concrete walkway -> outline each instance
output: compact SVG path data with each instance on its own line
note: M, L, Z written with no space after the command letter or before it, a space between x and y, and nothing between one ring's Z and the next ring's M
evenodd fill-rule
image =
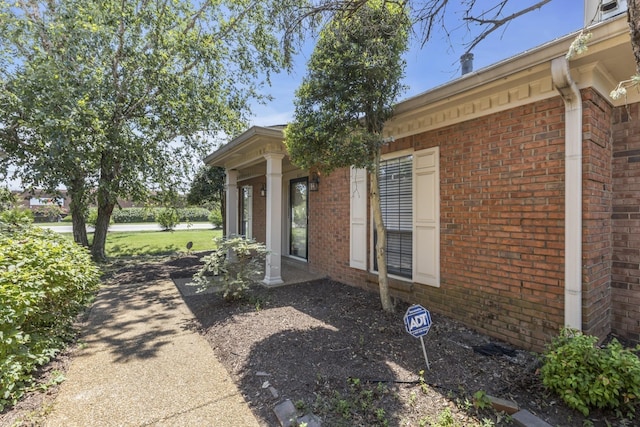
M80 341L82 346L75 354L70 368L54 402L52 412L46 416L45 426L259 426L257 421L225 369L217 360L206 340L196 332L196 322L171 280L126 286L109 285L102 289L91 310Z

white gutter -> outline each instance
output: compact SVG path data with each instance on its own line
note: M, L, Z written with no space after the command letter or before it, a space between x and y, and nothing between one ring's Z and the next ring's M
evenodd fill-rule
M553 84L560 94L565 104L565 323L565 327L582 330L582 185L582 101L579 89L571 77L567 59L563 56L552 60L551 69Z

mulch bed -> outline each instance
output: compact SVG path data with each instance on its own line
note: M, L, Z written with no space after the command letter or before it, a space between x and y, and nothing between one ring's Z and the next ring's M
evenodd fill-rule
M262 426L278 426L273 408L285 399L291 400L302 415L311 412L321 419L324 426L344 426L513 425L508 416L486 406L485 394L513 401L553 426L581 426L591 421L595 426L622 425L612 414L595 412L586 418L576 411L569 409L543 387L539 375L539 355L519 350L481 334L451 319L432 313L433 325L424 340L430 368L427 368L420 341L404 331L403 316L409 305L398 301L395 313L382 312L378 295L327 280L268 289L260 286L252 288L245 299L231 303L224 301L219 294L205 293L183 298L198 320L194 325L208 340L216 357L225 365ZM190 277L200 266L198 254L140 262L122 263L113 267L109 280L117 280L124 284L158 279ZM0 425L10 425L22 414L37 413L49 401L40 393L32 393L16 407L0 415ZM74 353L68 352L51 365L62 370ZM31 415L31 421L22 425L38 425L41 420ZM55 386L46 392L55 395Z

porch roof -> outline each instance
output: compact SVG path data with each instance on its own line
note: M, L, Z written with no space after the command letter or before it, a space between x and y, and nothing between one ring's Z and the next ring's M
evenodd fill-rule
M284 142L284 132L285 124L267 127L253 126L205 158L204 161L206 165L222 167L228 170L238 170L238 181L264 175L266 171L266 165L265 154L283 154L282 171L284 173L300 169L290 162Z
M264 160L263 155L267 153L279 152L280 153L286 153L286 149L283 142L285 125L276 125L267 127L257 126L253 126L205 158L204 161L206 165L223 167L227 169L237 169L248 164L255 163L256 159Z

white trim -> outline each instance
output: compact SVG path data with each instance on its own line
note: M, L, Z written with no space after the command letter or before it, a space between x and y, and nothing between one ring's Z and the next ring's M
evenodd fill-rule
M350 192L350 260L350 267L363 270L367 270L367 198L368 200L367 181L368 173L366 169L357 169L351 166L350 171L350 182L349 186Z
M245 238L249 240L253 238L253 186L249 185L243 185L242 188L242 206L243 210L240 214L240 222L246 221L247 223L245 231ZM245 216L245 210L247 214L245 218ZM242 226L239 228L242 230Z
M439 287L440 283L440 190L439 167L439 146L414 152L413 160L413 272L412 277L414 282Z
M281 272L282 236L282 207L283 203L282 190L283 185L282 178L282 160L285 155L274 153L268 153L263 156L267 161L266 184L266 247L268 251L266 258L265 276L263 282L266 285L277 285L283 283Z
M232 170L226 169L226 176L225 186L226 196L226 236L230 237L238 234L238 188L237 184L238 172L237 170Z
M568 62L564 56L552 60L552 74L554 85L565 103L565 306L564 310L565 316L564 323L566 327L582 330L582 164L582 100L580 92L570 75Z

